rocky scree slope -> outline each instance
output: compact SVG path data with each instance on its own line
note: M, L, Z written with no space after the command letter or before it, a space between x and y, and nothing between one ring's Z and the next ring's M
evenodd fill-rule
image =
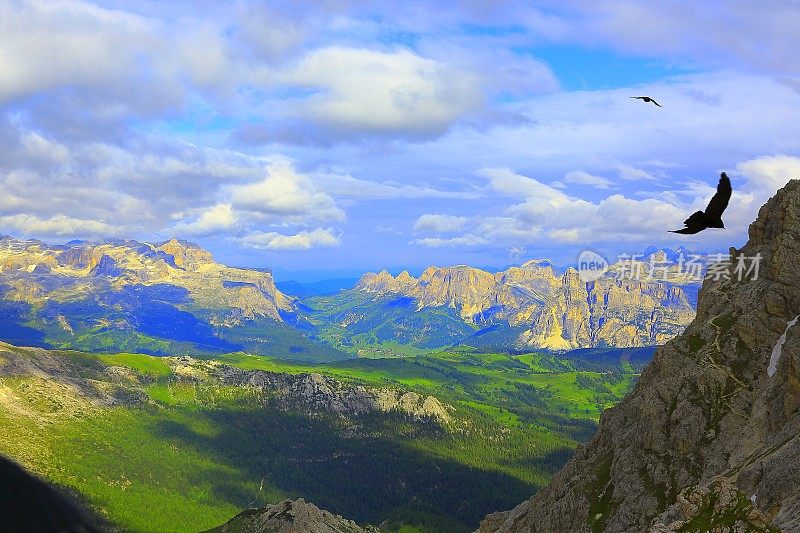
M572 459L545 489L511 511L492 514L481 523L480 532L622 531L800 531L800 329L791 325L800 312L800 180L793 180L764 205L749 230L749 242L740 250L730 249L733 265L740 256L762 255L758 279L706 280L700 292L697 316L684 333L657 350L633 391L620 404L604 412L598 432Z

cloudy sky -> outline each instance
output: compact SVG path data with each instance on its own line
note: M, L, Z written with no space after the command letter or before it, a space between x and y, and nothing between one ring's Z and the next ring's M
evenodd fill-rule
M611 257L656 245L684 244L695 250L723 250L743 244L758 207L789 179L800 176L800 7L796 1L594 1L512 2L471 0L463 2L285 2L0 0L0 233L54 242L121 237L152 241L178 236L200 243L227 264L266 267L307 277L463 263L494 268L546 256L562 264L573 262L581 250L592 249ZM725 218L726 228L686 238L665 232L708 201L722 169L731 176L735 192ZM643 94L657 98L662 109L629 97Z

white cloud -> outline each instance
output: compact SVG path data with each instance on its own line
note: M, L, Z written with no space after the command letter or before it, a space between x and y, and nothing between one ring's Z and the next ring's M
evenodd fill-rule
M571 172L565 175L564 182L589 186L601 189L609 189L614 184L609 180L599 176L593 175L587 172L578 170Z
M621 179L633 181L648 180L655 180L658 178L653 174L643 169L634 167L634 166L622 164L616 164Z
M413 228L414 232L424 232L441 233L456 232L463 228L467 221L467 217L459 216L436 214L423 214L415 222Z
M429 248L441 248L445 247L456 248L468 248L482 246L488 244L488 241L483 237L472 234L465 234L467 235L449 238L428 238L416 239L410 243Z
M234 187L232 191L232 203L234 208L254 213L275 220L280 218L284 221L301 222L312 220L344 220L345 216L344 211L337 207L333 198L327 194L317 190L309 177L296 172L290 163L283 161L276 161L269 165L266 177L258 183Z
M144 18L128 13L103 9L84 2L53 1L5 2L0 6L0 54L3 59L3 74L0 78L0 99L29 94L66 84L82 86L109 85L113 79L130 80L132 68L136 65L137 54L144 52L155 28Z
M274 232L258 232L248 235L241 239L242 243L247 247L259 249L282 251L302 251L320 247L333 247L341 245L341 237L335 233L332 228L318 228L311 231L302 231L293 235L286 235Z
M549 202L555 206L568 200L569 198L566 194L535 179L520 175L507 168L484 168L478 171L478 174L489 179L491 187L496 191L512 196L521 197L530 197Z
M59 215L44 219L33 215L21 214L0 216L0 227L7 232L25 235L71 237L106 237L118 235L123 228L100 221L84 219L71 218L63 215Z
M800 178L800 157L792 156L780 155L778 156L767 156L761 157L737 164L735 169L738 173L747 177L749 184L755 188L765 189L767 191L774 191L784 186L789 180Z
M237 221L233 210L230 204L219 204L202 212L200 216L194 221L187 223L180 223L175 226L174 234L200 235L205 235L233 229Z
M796 76L800 70L800 61L791 44L800 21L800 11L796 2L780 0L769 4L769 8L744 0L733 0L724 2L724 9L716 2L689 3L670 1L656 3L636 1L591 3L584 4L569 17L561 19L568 25L561 37L566 39L581 42L608 43L620 50L642 56L689 59L707 66L735 66L778 75L790 74Z
M359 48L334 46L315 50L306 55L297 65L284 73L281 79L284 83L302 88L313 88L320 92L300 101L299 111L308 119L316 122L320 120L340 127L383 132L441 133L465 113L481 105L481 94L476 90L472 76L465 72L456 72L439 62L421 57L406 49L389 52L382 52Z
M439 198L472 199L478 196L476 191L468 190L446 190L424 185L402 184L382 182L360 179L346 174L318 173L313 176L315 185L320 189L337 198L348 198L361 200L374 199L428 198Z
M503 216L474 217L466 227L463 235L447 239L436 238L415 240L414 244L430 247L459 246L475 248L485 248L499 245L592 244L620 247L628 243L635 249L648 244L673 245L676 237L667 230L683 228L683 220L694 211L704 209L716 190L717 178L707 182L687 182L678 190L639 194L640 198L631 198L621 194L614 194L595 202L577 198L557 197L555 202L541 183L505 169L500 175L507 179L498 188L502 191L530 195L521 202L506 206ZM733 178L734 192L724 216L726 230L710 230L694 236L678 236L680 242L702 249L725 249L732 244L731 239L746 234L747 227L757 215L758 208L781 187L791 179L800 177L800 157L780 155L756 158L740 163L729 173Z

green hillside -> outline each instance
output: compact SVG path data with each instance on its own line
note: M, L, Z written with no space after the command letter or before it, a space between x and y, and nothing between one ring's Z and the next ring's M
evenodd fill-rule
M100 355L15 348L0 345L0 450L61 486L78 491L100 513L124 529L139 531L195 531L222 523L243 508L300 495L326 509L364 523L389 522L392 529L413 525L429 531L470 531L487 512L512 506L534 493L566 461L575 445L593 434L600 409L619 400L635 379L631 365L609 356L602 372L581 370L567 358L538 354L517 356L450 351L403 359L363 359L306 366L242 353L229 354L210 360L153 357L139 354ZM448 407L449 420L412 416L396 410L355 413L313 412L281 403L264 391L219 379L226 364L235 369L268 371L270 376L302 376L312 372L337 379L343 385L431 394Z

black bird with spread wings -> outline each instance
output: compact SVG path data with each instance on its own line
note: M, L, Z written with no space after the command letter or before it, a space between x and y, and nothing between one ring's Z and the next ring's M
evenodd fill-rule
M631 98L636 99L640 99L647 103L652 103L658 107L662 107L661 105L652 98L648 96L631 96Z
M732 192L732 188L730 180L724 171L722 171L716 192L710 201L705 211L697 211L684 221L685 228L678 230L670 230L674 233L687 234L695 234L708 228L725 228L721 217L729 202Z

